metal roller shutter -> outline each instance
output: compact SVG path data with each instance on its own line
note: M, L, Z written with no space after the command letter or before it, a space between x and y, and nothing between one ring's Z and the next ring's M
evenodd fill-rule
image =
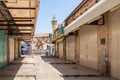
M0 31L0 68L1 68L7 65L7 34L6 36L5 31L1 30Z
M120 79L120 7L119 10L116 11L110 14L110 19L111 33L111 73L112 77L114 77L118 79Z
M97 27L96 26L86 25L81 28L80 29L80 64L93 69L97 69L97 63L98 59L97 54Z

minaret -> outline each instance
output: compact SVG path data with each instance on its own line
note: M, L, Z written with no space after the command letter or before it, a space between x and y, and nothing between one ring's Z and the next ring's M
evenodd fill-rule
M52 19L52 31L53 35L55 30L56 30L57 26L57 21L55 15L54 15Z

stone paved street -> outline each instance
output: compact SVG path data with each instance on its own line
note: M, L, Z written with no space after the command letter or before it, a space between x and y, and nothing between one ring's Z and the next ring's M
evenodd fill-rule
M57 58L51 57L40 56L39 54L33 55L34 54L30 55L22 56L22 58L18 60L14 61L9 65L6 67L2 69L0 69L0 80L116 80L111 78L101 76L100 73L94 70L89 69L78 65L74 63L69 61L65 61Z

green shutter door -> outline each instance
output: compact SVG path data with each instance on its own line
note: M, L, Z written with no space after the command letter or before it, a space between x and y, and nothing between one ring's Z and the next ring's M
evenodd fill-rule
M2 44L3 40L2 39L3 35L2 37L2 32L0 30L0 69L2 67L3 63L3 42Z
M3 48L4 52L3 50L4 54L3 52L4 57L4 66L8 65L7 64L7 35L5 34L5 30L4 32L3 41L4 45L3 43L4 49Z
M5 31L1 30L0 31L0 68L6 66L7 64L7 34L6 36Z

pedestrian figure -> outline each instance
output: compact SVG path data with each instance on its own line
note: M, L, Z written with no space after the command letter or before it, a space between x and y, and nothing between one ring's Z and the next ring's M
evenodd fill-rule
M47 44L46 55L47 57L49 53L49 46Z

